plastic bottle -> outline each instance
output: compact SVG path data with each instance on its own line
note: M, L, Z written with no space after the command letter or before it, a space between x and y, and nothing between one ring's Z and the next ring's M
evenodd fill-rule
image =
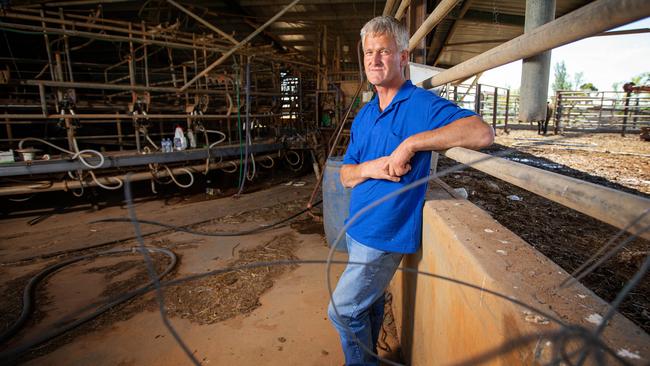
M194 134L192 130L190 129L188 129L187 136L187 138L189 142L189 147L194 148L196 148L196 142Z
M188 141L184 133L181 132L181 150L183 150L187 149L188 145Z
M178 151L183 150L183 144L184 134L182 129L180 126L176 126L173 145L174 145L174 149Z

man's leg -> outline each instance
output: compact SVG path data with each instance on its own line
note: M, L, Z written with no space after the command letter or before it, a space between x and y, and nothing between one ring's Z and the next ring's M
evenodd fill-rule
M382 327L384 316L385 294L379 295L379 297L371 307L370 310L370 320L371 328L372 344L372 348L373 352L377 353L377 344L380 332Z
M328 313L330 320L339 333L347 365L378 365L377 358L367 353L359 343L363 344L368 349L373 350L383 317L383 300L384 292L401 260L402 255L398 253L385 252L364 246L348 236L348 250L350 262L366 263L371 265L348 264L338 283L333 295L333 303L329 304ZM339 316L334 311L334 303ZM377 311L381 304L382 312Z

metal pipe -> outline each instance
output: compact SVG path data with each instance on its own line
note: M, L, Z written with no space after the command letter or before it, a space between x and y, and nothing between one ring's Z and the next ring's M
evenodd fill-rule
M45 22L62 25L69 25L72 29L87 28L105 31L112 31L116 32L127 33L127 29L129 22L125 24L125 26L116 27L88 22L78 22L70 20L52 18L46 17L42 12L40 17L15 13L11 12L6 12L3 16L7 18L24 20L41 21L45 28ZM145 34L148 34L145 29Z
M324 164L328 163L327 162L334 152L339 140L347 119L351 111L355 101L359 95L364 85L364 79L361 79L358 87L354 95L351 100L350 104L346 112L344 117L339 126L337 126L337 131L333 142L331 140L327 142L332 144L330 148ZM321 174L321 175L317 177L318 180L307 204L307 208L311 209L315 197L319 188L322 183L325 174ZM325 172L325 166L322 166L321 172Z
M81 188L81 183L77 180L69 180L71 181L53 182L50 185L44 186L43 182L39 182L32 184L13 185L9 187L0 187L0 196L28 194L75 189ZM201 173L205 171L206 166L204 163L187 167L170 168L173 174L185 174L184 169L188 169L195 173ZM154 178L150 170L145 172L132 173L129 177L130 181L139 181L148 180ZM115 184L115 180L111 180L111 178L117 178L123 181L126 179L126 174L122 175L104 176L96 178L100 183L111 186ZM233 166L229 161L214 163L209 164L209 169L219 169ZM92 187L97 186L97 182L92 180L83 182L83 187ZM169 175L166 169L157 172L157 177L164 177ZM265 160L267 155L255 157L255 161Z
M46 31L45 32L46 25L44 21L41 21L43 32L46 50L48 58L48 62L50 74L53 81L55 80L55 76L54 72L52 54L50 46L49 37ZM40 13L42 19L44 16L43 11L41 8Z
M114 168L119 169L156 163L163 164L180 163L195 160L204 160L208 158L223 157L239 157L240 151L238 145L216 147L200 149L191 149L169 153L156 152L147 154L140 154L131 150L126 154L105 153L105 159L101 169L109 169ZM64 158L50 161L35 160L28 163L0 164L0 177L27 175L48 174L90 169L77 160L68 160ZM283 144L273 142L265 143L261 142L250 145L249 152L255 154L262 154L277 151L284 148ZM87 157L88 161L96 164L100 160L95 157Z
M629 110L629 101L631 96L631 92L627 92L626 94L624 106L623 115L622 127L621 136L625 137L626 131L626 127L628 118Z
M497 117L497 109L498 93L498 89L496 88L494 88L493 101L493 107L492 114L493 112L492 120L492 124L494 131L496 131Z
M650 3L646 0L597 0L557 19L485 52L419 83L418 86L428 89L450 82L463 79L475 74L524 58L533 56L541 52L567 44L577 40L598 34L609 29L635 21L650 16Z
M504 120L505 118L504 127L504 132L508 133L507 132L509 131L508 127L509 111L510 93L510 89L506 89L506 94L505 111L505 115Z
M144 59L144 68L145 86L149 87L149 79L148 60L149 54L148 56L147 41L145 34L146 27L144 21L142 21L141 24L141 28L143 33L142 37L143 43L142 48L143 46L143 54L142 58Z
M118 140L119 150L122 151L123 151L124 147L123 146L123 137L122 124L121 119L117 118L116 121L116 127L118 135Z
M301 0L295 0L288 5L279 12L247 37L221 56L220 58L215 61L209 66L182 87L180 89L182 92L195 82L209 73L214 68L222 63L227 59L240 48L245 45L257 35L283 15L286 12Z
M23 85L32 85L37 86L40 84L47 86L58 88L66 88L95 89L118 90L129 91L133 90L138 91L159 92L164 93L179 93L181 89L170 87L163 87L136 85L125 85L101 83L70 82L62 81L34 80L21 80L19 83ZM197 90L196 92L200 94L225 94L225 91L221 90Z
M187 118L192 119L225 119L229 117L229 115L201 115L179 114L149 114L145 117L148 119L183 119ZM88 119L114 119L112 118L132 119L133 115L127 114L114 113L110 114L75 114L73 118L79 120ZM35 119L39 120L48 119L58 119L64 117L60 114L51 114L44 116L41 114L1 114L2 117L10 119ZM282 116L281 112L272 114L251 114L251 117L256 118Z
M200 17L181 5L172 0L167 0L167 2L174 6L210 29L214 32L220 35L229 41L234 44L238 43L236 39Z
M105 23L110 22L119 26L111 26L103 24L98 24L96 16L88 17L81 17L70 14L66 14L66 18L81 18L84 22L79 22L71 20L46 17L42 12L40 17L29 15L15 13L15 12L8 11L2 14L4 17L14 19L37 21L41 21L45 27L45 22L61 25L68 25L72 30L82 28L94 29L104 31L112 31L122 33L128 33L127 26L134 24L131 22L121 22L113 21L109 19L101 18L101 22ZM162 38L172 38L176 40L186 41L190 40L181 36L186 34L183 32L175 32L173 37L157 34L159 30L147 31L145 27L142 31L134 31L133 34L140 36L159 36ZM59 15L58 13L54 13L51 15Z
M40 84L51 87L62 88L75 88L88 89L109 90L132 91L130 90L141 91L158 92L165 93L178 94L182 92L180 88L167 87L163 87L135 85L136 86L104 83L76 82L55 81L39 80L21 80L16 83L19 85L26 85L37 86ZM258 96L275 96L298 95L295 93L280 93L259 91L257 92L251 92L251 95ZM205 90L194 90L193 93L198 94L211 94L226 95L226 90L203 89Z
M650 226L650 214L646 215L650 207L650 199L645 198L566 176L521 164L467 149L457 147L445 151L444 155L461 163L469 165L473 168L534 193L621 229L624 229L633 234L650 239L650 231L642 232ZM629 225L637 220L635 224Z
M401 19L409 5L410 5L410 0L402 0L396 12L395 17L398 21L401 20Z
M90 5L96 4L115 3L128 2L132 0L76 0L74 1L65 1L61 2L45 3L44 5L48 7L61 7L67 6ZM38 6L37 3L33 5L27 5L24 7Z
M0 28L9 29L18 29L51 34L74 36L107 41L119 41L128 42L130 37L124 36L120 36L74 30L63 30L56 28L40 27L14 23L0 22ZM308 68L315 69L318 67L309 63L298 61L289 58L267 54L259 54L259 50L251 49L247 49L240 52L241 53L255 55L259 58L273 60L291 64L299 65ZM137 43L142 43L164 47L169 47L177 49L184 49L191 50L195 47L189 44L165 41L160 41L152 39L143 40L139 39L132 40ZM217 52L222 52L227 48L215 45L211 45L207 50ZM190 38L187 42L191 42ZM201 46L201 50L205 46Z
M5 122L6 126L5 127L8 139L10 139L10 147L14 145L11 142L13 139L12 129L10 121L8 118L5 118Z
M9 28L42 32L52 34L74 36L87 38L108 41L116 41L129 42L129 36L122 36L97 33L74 30L64 30L56 28L31 26L22 24L12 23L0 22L0 28L11 29ZM192 49L192 45L181 43L149 39L145 41L139 39L135 39L134 42L143 43L165 47L171 47L179 49ZM222 52L226 48L218 47L213 45L209 48L215 51Z
M423 38L437 25L442 21L453 8L459 0L442 0L436 7L433 11L427 18L413 35L409 41L409 45L408 50L412 51Z
M70 80L68 81L74 82L74 78L72 68L72 61L70 55L70 51L68 38L67 34L63 36L64 46L64 50L66 58L66 63L69 75L68 79ZM61 21L62 20L64 20L63 10L59 8L60 12ZM61 28L65 31L66 29L65 24L61 24Z
M43 116L47 116L48 114L46 99L45 91L45 87L41 84L40 86L39 84L39 95L41 104L42 114Z
M105 18L98 19L102 24L98 24L96 15L87 16L68 13L66 15L68 19L76 19L84 22L69 23L72 29L76 29L80 27L94 29L109 30L119 32L125 32L125 30L131 22ZM160 27L150 27L151 31L143 30L149 36L159 36L164 39L172 39L184 41L190 41L192 33L175 30L173 36L164 34L160 34ZM33 16L6 11L3 15L10 18L29 20L34 20ZM47 17L42 20L53 23L58 23L62 20ZM22 12L39 14L39 10L21 9ZM57 12L46 11L45 14L53 16L58 16ZM105 24L112 24L117 27L110 26ZM213 41L221 41L219 38Z
M392 14L392 10L394 6L396 0L387 0L384 7L382 15L385 16L393 15Z

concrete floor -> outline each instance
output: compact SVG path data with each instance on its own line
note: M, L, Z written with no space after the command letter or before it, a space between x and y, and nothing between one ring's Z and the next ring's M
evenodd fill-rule
M326 313L328 300L325 265L302 265L275 278L275 284L260 297L261 306L250 313L205 326L175 316L170 321L202 364L248 365L341 365L343 361L337 334L330 325ZM159 313L150 308L135 314L127 320L116 321L91 331L81 332L58 347L50 346L47 353L27 363L37 365L127 365L144 364L167 365L190 364L188 360L164 326ZM109 207L93 213L84 209L54 216L31 228L25 224L30 216L0 221L0 260L6 264L0 267L3 288L11 280L54 263L59 259L40 259L14 264L10 262L35 255L91 245L132 236L132 228L129 223L89 224L94 219L127 215L124 207ZM149 236L145 241L148 245L153 240L163 240L178 244L174 250L183 257L176 276L202 272L223 266L243 249L254 247L279 235L294 235L299 245L294 255L301 259L326 259L328 248L321 234L302 234L288 226L255 235L225 238L199 237L183 233L165 232ZM305 202L312 186L313 182L304 187L281 185L246 195L238 200L227 198L205 201L191 199L171 204L157 200L138 203L136 209L139 217L181 225L301 199ZM86 273L87 268L115 264L120 258L104 258L73 265L51 276L41 290L48 294L48 303L38 305L43 317L37 322L22 330L12 345L38 334L63 316L95 300L106 285L104 278L96 273ZM224 223L218 230L240 230L264 223ZM332 272L335 279L342 270L342 266L334 266ZM135 241L129 240L115 247L132 247ZM291 214L287 212L267 221L271 222ZM148 232L160 229L144 226L143 231ZM335 259L346 260L346 255L337 254ZM200 228L209 230L211 225Z

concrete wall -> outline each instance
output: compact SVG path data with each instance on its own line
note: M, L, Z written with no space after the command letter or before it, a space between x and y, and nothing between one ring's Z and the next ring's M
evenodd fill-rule
M508 300L512 298L533 306L564 322L578 325L593 330L596 325L590 322L607 312L607 304L589 290L579 284L564 290L558 289L558 285L568 274L517 236L496 222L485 212L467 201L450 198L439 198L427 201L424 208L422 251L404 258L402 265L471 284L479 288L473 288L442 279L397 272L391 286L393 311L405 361L410 365L443 365L460 363L479 364L479 359L489 365L526 365L547 363L552 359L554 346L560 343L543 334L561 329L558 324ZM615 351L625 356L625 360L634 364L647 364L650 359L650 337L626 318L616 315L604 332L604 340ZM500 346L524 336L531 336L530 340L508 350L499 350ZM503 294L506 299L489 294L487 289ZM568 351L575 350L575 342L568 347ZM607 364L618 364L611 358ZM592 356L587 364L595 363Z

